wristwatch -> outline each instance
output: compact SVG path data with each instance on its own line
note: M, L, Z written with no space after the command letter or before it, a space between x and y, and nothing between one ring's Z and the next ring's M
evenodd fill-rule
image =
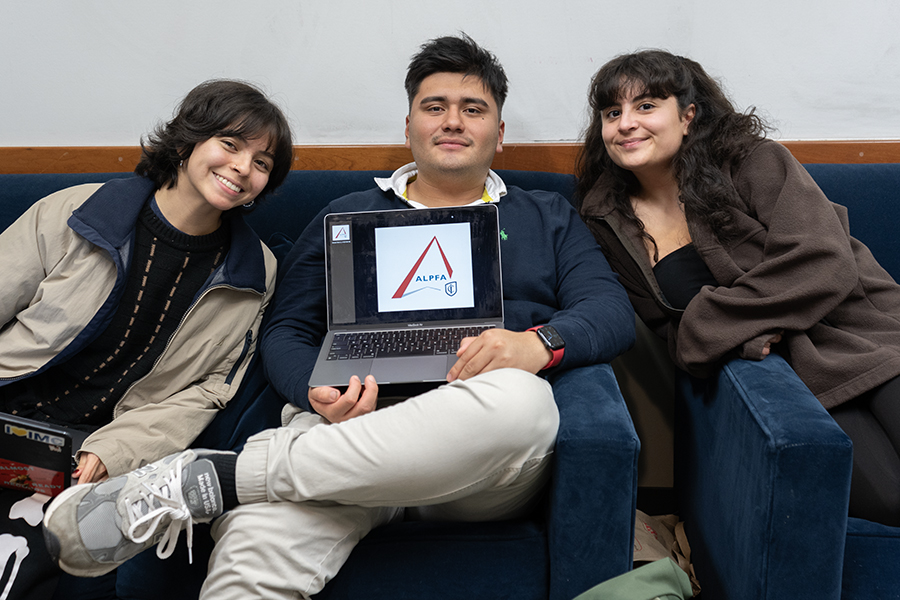
M554 327L547 325L529 328L529 331L535 331L543 343L552 353L552 357L548 364L543 367L542 370L557 366L561 361L564 354L565 342L561 336Z

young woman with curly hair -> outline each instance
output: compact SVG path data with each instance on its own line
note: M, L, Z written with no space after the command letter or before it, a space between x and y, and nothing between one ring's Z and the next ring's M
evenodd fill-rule
M626 288L635 310L649 328L665 340L676 365L697 376L708 376L724 361L737 356L758 361L774 351L782 355L855 443L850 514L892 525L900 524L900 289L863 244L850 236L846 208L831 203L785 147L765 138L765 126L755 114L737 112L716 81L695 61L656 49L618 56L601 68L593 79L589 98L592 117L578 165L580 211Z

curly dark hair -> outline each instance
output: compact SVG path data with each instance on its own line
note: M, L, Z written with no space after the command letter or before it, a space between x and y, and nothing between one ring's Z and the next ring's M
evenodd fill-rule
M465 33L461 33L459 37L447 36L433 39L422 45L419 52L413 56L408 68L405 85L410 108L424 78L437 73L455 73L480 77L486 90L490 92L498 108L498 113L502 113L502 108L508 92L508 81L504 69L494 54L478 45L474 40Z
M152 179L159 190L177 184L179 165L190 157L196 145L214 137L235 137L246 140L269 137L269 150L273 156L273 166L266 186L256 198L257 202L282 184L290 170L293 158L292 137L288 122L281 110L253 85L239 81L218 79L202 83L189 92L179 105L172 120L158 127L141 142L142 154L134 173Z
M752 109L745 113L738 113L717 82L695 61L660 50L645 50L619 56L605 64L593 77L589 94L591 120L576 165L577 183L576 194L579 204L593 188L597 187L611 212L617 212L636 225L641 234L655 246L655 242L634 213L630 198L639 191L639 183L633 173L616 165L609 157L602 138L602 117L604 109L617 104L628 91L663 99L674 96L681 112L693 104L695 113L682 144L673 160L673 167L685 212L708 225L721 241L727 240L733 220L731 209L741 201L721 170L726 163L741 160L765 135L768 128Z

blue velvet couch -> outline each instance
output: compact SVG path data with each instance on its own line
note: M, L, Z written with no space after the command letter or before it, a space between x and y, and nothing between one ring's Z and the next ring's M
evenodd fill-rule
M609 365L597 365L563 373L552 381L561 413L553 476L542 507L528 518L494 523L400 523L376 529L358 546L339 575L316 597L321 598L414 599L465 598L469 599L568 600L596 584L631 569L639 442L627 409ZM247 218L263 240L271 240L276 254L284 254L288 245L328 201L353 191L372 187L372 176L386 173L343 171L293 171L279 192ZM151 549L119 569L117 592L120 598L196 598L212 541L199 525L194 540L194 565L189 568L183 540L175 557L160 562ZM276 426L282 401L266 384L260 369L254 367L237 398L216 419L195 443L200 447L239 448L247 436L266 427ZM5 229L29 204L54 191L79 183L103 181L128 174L90 174L0 175L0 230ZM551 189L571 198L574 181L570 175L509 171L500 173L507 182L528 189Z
M693 553L693 560L704 598L736 600L817 599L873 600L900 598L900 529L846 517L853 454L850 441L783 360L773 355L761 362L734 360L723 367L716 378L704 381L678 373L675 405L676 485L679 507ZM831 200L849 207L850 233L868 245L874 255L896 280L900 277L900 237L892 230L900 220L900 164L814 164L806 167Z

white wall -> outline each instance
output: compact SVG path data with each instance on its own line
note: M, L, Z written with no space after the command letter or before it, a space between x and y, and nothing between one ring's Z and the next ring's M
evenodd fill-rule
M430 0L155 0L151 2L100 0L2 0L0 7L0 146L135 145L141 135L161 120L169 119L178 100L195 84L212 77L237 77L261 84L286 110L294 127L296 143L402 143L406 103L402 82L409 57L429 38L464 30L499 56L512 83L506 108L507 142L577 141L584 125L586 91L591 75L613 55L645 47L659 47L692 57L723 79L738 107L757 106L778 129L774 136L783 139L900 139L900 3L895 0L758 0L749 3L724 0L649 0L616 3L606 0L458 0L449 3Z

